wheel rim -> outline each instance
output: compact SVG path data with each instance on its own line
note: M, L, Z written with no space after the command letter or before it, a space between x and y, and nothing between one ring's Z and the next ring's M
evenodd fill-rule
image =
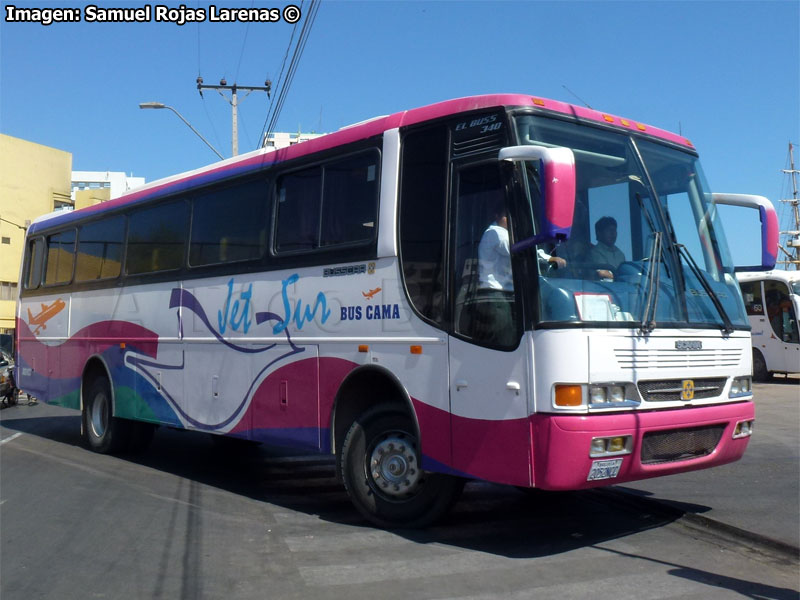
M105 395L101 393L96 395L92 403L91 410L91 426L94 435L99 438L103 437L108 427L108 406Z
M374 447L370 455L368 466L368 470L373 487L382 494L394 499L398 499L414 493L420 486L422 473L418 463L414 440L402 432L393 432L382 437Z

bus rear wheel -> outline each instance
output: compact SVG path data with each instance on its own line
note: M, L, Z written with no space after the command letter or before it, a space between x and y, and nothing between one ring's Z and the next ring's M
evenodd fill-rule
M109 380L103 375L90 380L84 399L82 415L84 436L90 448L96 452L106 454L114 453L126 450L131 440L133 422L113 416L113 409Z
M463 487L464 481L456 477L423 471L420 462L419 442L416 438L412 420L402 408L389 405L375 407L357 418L346 435L341 453L340 468L345 487L355 507L372 523L386 528L427 526L447 512L456 501Z

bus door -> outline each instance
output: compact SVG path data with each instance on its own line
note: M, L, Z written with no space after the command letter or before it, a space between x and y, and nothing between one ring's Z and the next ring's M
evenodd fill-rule
M450 244L452 329L449 337L450 397L453 465L456 470L467 475L515 485L531 485L530 453L531 444L527 405L528 386L526 366L530 359L528 345L521 342L520 312L511 271L505 192L497 159L493 161L454 167Z
M764 295L768 322L770 330L770 338L774 340L778 350L774 368L770 365L769 369L781 372L795 372L800 370L800 338L798 334L798 324L796 310L790 294L789 288L785 282L777 280L764 280Z
M766 317L762 285L762 281L741 281L740 285L751 328L752 343L754 350L762 355L767 370L776 370L775 363L779 351L774 347L776 340L771 339L772 333Z

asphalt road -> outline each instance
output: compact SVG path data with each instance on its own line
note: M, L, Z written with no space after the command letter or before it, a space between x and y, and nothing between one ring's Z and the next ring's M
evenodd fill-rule
M700 517L697 522L707 521L709 525L722 524L795 549L800 548L800 378L776 378L771 383L754 385L754 396L756 403L756 422L753 435L743 458L738 462L712 469L625 484L620 488L664 502L686 513Z
M102 456L89 451L79 442L79 414L55 407L25 404L0 411L0 596L3 600L115 598L303 598L400 599L577 598L651 599L674 598L800 598L797 560L783 552L772 552L746 537L728 536L685 519L683 510L662 512L630 492L599 491L527 496L511 488L476 482L468 484L461 502L443 522L425 531L381 531L368 526L349 503L328 459L279 457L261 448L221 447L204 435L160 429L150 450L138 456ZM724 475L704 470L701 481L682 483L679 476L642 482L636 494L677 498L691 515L734 514L727 502L769 507L753 522L763 525L783 503L791 519L782 528L797 530L798 496L773 498L770 494L791 492L797 481L797 415L777 406L784 390L796 394L797 389L771 386L757 390L760 403L776 402L778 431L773 433L766 411L759 410L758 428L746 458ZM726 487L739 478L751 483L740 492ZM763 484L788 479L789 488Z

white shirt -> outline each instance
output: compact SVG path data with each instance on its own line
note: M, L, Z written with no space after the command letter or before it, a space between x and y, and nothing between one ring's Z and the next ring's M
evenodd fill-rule
M479 289L493 289L507 291L513 291L513 277L512 277L508 230L494 222L486 229L481 238L478 249L479 266Z

